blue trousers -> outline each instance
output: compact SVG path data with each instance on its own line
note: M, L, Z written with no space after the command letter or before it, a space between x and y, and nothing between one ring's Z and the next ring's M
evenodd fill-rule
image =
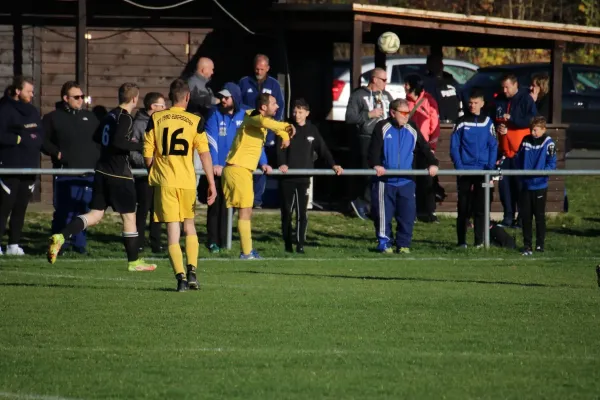
M392 243L392 218L395 218L397 223L396 238L395 242L397 247L405 247L410 248L412 240L413 228L416 216L415 183L410 182L401 186L395 186L382 182L376 182L372 184L371 199L371 213L374 220L376 235L380 245Z
M55 209L52 222L52 233L60 233L69 222L74 218L89 211L89 205L92 196L93 176L87 177L57 176L54 179L53 204ZM86 245L86 235L85 230L80 233L71 237L71 245L78 249L85 249Z
M499 183L499 190L500 198L503 208L503 223L513 223L518 210L519 198L519 194L521 191L521 177L517 176L503 176ZM516 164L516 160L513 158L506 158L500 167L505 170L512 170L517 169Z

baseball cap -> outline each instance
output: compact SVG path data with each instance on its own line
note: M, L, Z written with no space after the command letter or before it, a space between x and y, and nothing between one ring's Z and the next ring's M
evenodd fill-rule
M231 97L231 93L226 89L224 89L220 91L219 90L218 95L219 95L223 97Z

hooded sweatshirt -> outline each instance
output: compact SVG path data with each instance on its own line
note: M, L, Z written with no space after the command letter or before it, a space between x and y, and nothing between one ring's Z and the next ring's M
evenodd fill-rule
M242 124L247 108L242 103L242 97L240 87L233 82L229 82L224 85L224 89L229 91L233 99L234 109L232 114L224 113L219 106L214 107L206 122L205 127L209 143L209 148L213 165L225 166L225 161L237 132L237 130Z
M379 121L384 120L389 116L389 106L393 98L391 94L385 90L380 92L373 92L367 87L362 87L357 89L351 94L347 108L345 118L345 122L356 126L358 135L370 137L376 125ZM383 115L378 118L369 118L368 114L375 108L378 98L380 98L383 106Z
M44 132L39 112L33 105L15 100L5 95L0 101L0 168L40 168L40 152L43 141ZM17 143L19 136L22 140Z
M136 114L133 123L133 131L132 138L139 143L144 143L144 139L146 128L148 124L150 117L146 110L147 109L140 109ZM135 169L146 168L144 159L142 153L138 151L131 151L129 160L131 168Z
M100 153L99 145L93 140L93 136L99 124L97 117L92 111L71 109L64 101L60 101L56 103L56 109L43 117L43 123L45 134L43 149L44 153L51 156L54 168L59 168L94 169ZM58 153L62 154L59 161Z

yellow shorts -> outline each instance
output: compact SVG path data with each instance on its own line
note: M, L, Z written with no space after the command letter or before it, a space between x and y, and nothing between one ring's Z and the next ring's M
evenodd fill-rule
M222 188L227 207L240 208L252 208L253 206L254 198L252 172L244 167L232 166L227 166L223 169L222 176Z
M186 219L193 219L195 215L196 190L192 189L183 189L177 188L156 186L154 193L154 222L182 222Z

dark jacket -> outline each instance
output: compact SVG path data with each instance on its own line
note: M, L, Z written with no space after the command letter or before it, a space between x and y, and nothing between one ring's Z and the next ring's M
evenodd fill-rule
M5 168L40 168L40 150L43 142L44 132L39 112L33 105L15 100L5 95L0 101L0 167ZM18 137L22 137L20 143L17 143Z
M529 129L532 118L537 115L536 105L528 90L524 89L519 89L517 93L510 99L506 99L504 96L500 99L496 101L496 117L501 116L504 114L510 114L511 117L509 121L505 122L506 125L509 130L525 129Z
M132 138L134 142L140 143L144 143L144 139L147 125L150 117L145 109L140 109L136 114L133 121L133 128ZM136 169L146 168L144 158L142 152L136 151L130 152L130 156L129 160L131 168Z
M377 166L381 166L386 169L403 170L408 170L415 169L415 162L417 157L422 158L426 166L439 165L439 161L435 157L430 148L427 142L416 126L412 121L403 126L399 126L393 118L389 118L378 123L374 129L368 152L368 164L371 169ZM415 181L415 176L389 176L373 177L375 182L381 181L393 186L402 186L408 183Z
M346 111L345 122L355 126L358 135L367 136L371 136L376 124L380 121L386 119L389 115L389 106L393 98L390 93L386 91L380 92L373 92L367 87L362 87L355 90L350 96L349 102ZM378 118L369 118L368 113L374 109L377 96L381 96L384 112L382 117Z
M543 116L549 124L551 121L549 120L550 110L550 103L549 98L551 97L547 94L542 97L538 97L538 99L535 103L537 111L537 115L539 116Z
M424 84L425 91L431 95L436 101L438 105L439 115L440 122L449 121L453 122L457 121L462 108L459 90L460 86L451 73L443 71L443 75L440 79L432 74L425 75Z
M216 99L211 88L207 86L209 80L195 73L188 81L191 95L189 103L186 111L199 115L206 119L206 118L212 107L216 103Z
M64 101L56 102L56 109L43 117L43 123L45 134L42 150L44 154L51 156L54 168L94 169L99 156L100 152L99 145L92 140L94 133L98 127L99 121L93 112L86 110L72 110ZM58 153L62 154L59 161Z
M318 157L323 159L328 166L333 167L335 162L322 137L319 132L318 128L308 120L304 126L300 126L294 123L296 129L296 133L290 141L290 146L285 149L281 149L281 144L282 140L278 135L276 144L277 150L277 157L278 165L287 165L289 169L314 169L314 152ZM288 176L283 175L280 179L290 180L308 183L310 178L307 176L292 175Z

